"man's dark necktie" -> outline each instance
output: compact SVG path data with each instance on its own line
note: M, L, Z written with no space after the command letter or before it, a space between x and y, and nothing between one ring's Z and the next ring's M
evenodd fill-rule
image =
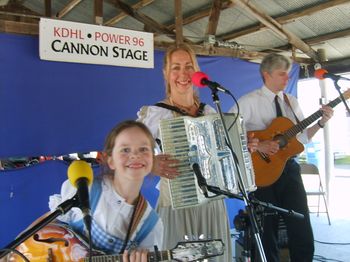
M279 117L283 116L282 113L282 111L278 100L278 96L276 95L274 100L275 102L276 112L276 116Z

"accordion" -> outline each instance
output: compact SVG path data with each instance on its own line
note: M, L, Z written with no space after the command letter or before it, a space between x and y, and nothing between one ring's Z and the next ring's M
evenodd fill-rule
M200 189L195 175L191 166L195 163L199 165L201 172L206 181L207 185L218 187L222 190L236 194L240 194L237 175L237 170L234 161L234 157L226 141L223 124L218 113L206 116L195 118L184 116L171 119L162 120L160 124L160 134L163 152L172 155L175 159L179 160L178 168L180 175L174 179L169 180L169 186L172 205L173 209L183 208L200 205L208 200ZM232 144L233 150L238 160L238 164L245 189L248 193L256 190L253 167L251 157L247 147L247 141L246 132L242 123L242 118L238 116L237 121L233 126L232 124L236 117L236 114L224 114L224 120L226 125L229 129L229 136ZM214 196L211 192L208 197Z

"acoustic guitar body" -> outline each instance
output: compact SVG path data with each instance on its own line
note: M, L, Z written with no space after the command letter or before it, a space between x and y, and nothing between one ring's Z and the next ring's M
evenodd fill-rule
M258 138L260 141L267 140L277 140L280 145L280 150L276 154L267 156L262 155L260 152L252 152L252 159L255 175L255 182L258 187L264 187L269 186L276 182L282 173L283 170L288 159L293 156L300 153L304 150L304 147L294 136L290 137L283 133L295 125L290 119L283 117L278 117L272 121L270 125L267 129L263 130L247 132L250 133L254 133L254 137Z
M21 253L26 256L29 261L34 262L46 262L50 261L54 262L73 261L82 261L88 254L88 250L83 242L68 228L62 226L58 226L54 224L49 224L21 244L17 249ZM24 261L18 254L11 254L8 261Z

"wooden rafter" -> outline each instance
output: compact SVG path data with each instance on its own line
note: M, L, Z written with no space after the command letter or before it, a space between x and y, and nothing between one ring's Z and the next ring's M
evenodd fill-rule
M109 26L113 26L117 23L129 15L125 14L127 13L121 13L112 18L104 23L104 25ZM148 5L149 5L155 1L153 0L142 0L131 6L134 10L137 10Z
M47 17L51 17L52 13L52 9L51 0L45 0L45 16Z
M314 60L318 62L318 56L316 51L312 49L309 45L304 42L298 37L291 32L283 28L277 21L260 10L250 2L246 2L242 0L233 0L235 3L248 13L253 16L270 29L280 38L287 41L291 44Z
M36 18L41 17L41 14L37 13L30 9L17 2L10 2L5 6L3 6L0 8L1 14L5 14L10 16L28 18Z
M213 0L212 7L210 12L209 19L206 31L206 35L215 35L216 33L217 28L220 15L221 7L221 0Z
M0 31L2 30L6 32L11 32L16 31L16 28L21 26L21 23L23 23L23 28L18 29L20 34L24 34L28 33L32 31L30 24L33 23L35 27L42 15L29 9L18 2L9 2L7 5L0 8L0 23L1 21Z
M41 15L33 14L20 13L16 12L4 11L0 11L0 15L8 16L19 17L31 19L35 19L39 20L42 16ZM10 19L1 19L4 20L8 20L13 21Z
M132 17L142 23L149 29L153 31L158 33L170 35L174 35L173 31L169 30L165 25L160 24L151 18L133 9L130 5L126 4L119 0L116 0L116 4L118 8L128 15Z
M94 0L94 23L100 25L103 23L103 0Z
M174 0L175 10L175 21L176 27L175 31L176 35L176 44L184 43L183 42L183 38L182 17L182 0Z
M208 16L210 15L212 8L211 6L207 8L205 8L202 10L196 10L195 14L192 14L185 17L183 17L183 25L186 25L191 23ZM221 9L219 10L225 10L223 9L231 8L234 4L231 3L231 0L225 0L221 1ZM171 30L175 29L175 24L172 24L167 26L169 30Z
M2 20L0 20L0 31L2 32L13 33L29 35L38 35L39 31L38 21L35 23L30 23L13 21L6 20L8 21Z
M329 8L341 5L350 1L348 0L334 0L318 4L317 6L313 6L308 8L304 8L300 10L296 10L286 15L279 16L274 18L278 23L282 24L286 24L294 21L305 16L309 16L325 10ZM228 33L223 34L216 37L224 41L228 40L232 40L238 37L257 32L257 31L267 29L266 25L260 24L251 26L245 28L241 28Z
M322 43L322 42L330 40L339 38L348 37L350 36L350 28L335 32L334 32L326 34L320 35L316 37L307 38L303 39L304 42L310 45L313 45ZM289 50L291 46L287 45L283 45L285 46L276 47L276 49L281 50Z
M197 55L212 56L219 56L234 57L249 60L259 60L269 53L259 52L249 51L241 49L231 49L219 47L207 46L192 44L191 45L191 46L194 51ZM156 49L163 50L165 50L168 46L173 44L174 43L167 42L163 42L155 41L154 45Z
M83 0L71 0L63 9L56 14L57 19L58 18L61 18L65 16L68 13L82 1Z
M335 32L334 32L317 36L317 37L308 38L304 40L307 43L311 45L317 44L322 42L325 41L338 38L349 37L350 35L350 28Z
M333 0L320 3L316 6L305 8L301 10L296 10L286 15L273 18L266 16L265 14L261 15L262 19L266 19L267 23L239 29L239 32L234 32L216 37L217 39L226 40L231 40L230 36L235 37L259 30L272 29L266 25L271 24L281 37L289 42L288 46L275 48L280 50L284 48L290 50L292 44L295 49L307 48L311 45L332 39L350 36L350 28L336 32L329 33L315 37L304 39L293 38L291 34L282 27L282 24L290 23L301 17L311 15L329 8L341 5L349 2L349 0ZM15 0L10 1L8 5L0 9L0 31L4 32L34 35L38 35L38 21L42 16L51 17L52 8L53 0L46 0L42 1L43 8L44 12L40 14L33 11L22 5L22 1ZM153 20L137 10L142 7L150 4L156 0L140 0L129 8L119 8L126 0L93 0L100 5L100 11L96 10L96 4L93 11L87 10L87 12L94 12L95 17L103 17L101 2L105 2L117 6L123 13L115 17L123 17L130 16L144 24L147 29L151 32L156 32L160 34L170 35L175 40L175 25L163 25ZM192 14L182 17L182 25L190 23L207 16L209 17L209 21L206 33L211 33L215 35L216 29L215 20L210 19L216 11L216 20L222 10L240 5L236 1L247 3L252 2L245 0L212 0L211 8L209 5L201 7L196 14ZM195 52L201 55L231 56L249 60L259 60L267 53L263 51L258 52L243 50L234 50L223 47L193 45ZM58 13L59 18L63 16L73 9L82 1L72 0ZM308 64L314 63L312 54L312 59L308 58L295 57L295 61ZM155 47L158 49L170 44L160 44L155 41ZM214 8L215 4L221 3L221 6ZM115 23L120 20L114 20Z

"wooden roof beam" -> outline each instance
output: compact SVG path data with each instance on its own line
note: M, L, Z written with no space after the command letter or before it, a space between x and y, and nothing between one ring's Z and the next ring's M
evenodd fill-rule
M328 33L329 34L324 34L319 36L308 38L303 39L304 42L310 45L314 45L322 43L322 42L334 39L345 37L349 37L350 35L350 28L339 31ZM274 49L281 50L288 50L290 49L290 45L285 45L283 46L277 47Z
M318 44L325 41L339 38L348 37L350 36L350 28L339 31L328 33L329 34L318 35L320 36L304 39L305 42L311 45Z
M130 6L126 4L119 0L116 0L116 4L120 10L121 10L127 14L145 25L145 28L148 28L148 30L152 30L154 32L164 34L169 36L170 37L174 37L174 31L170 30L165 26L161 24L160 24L151 18L135 10ZM184 41L190 43L192 42L184 38Z
M105 26L113 26L123 19L128 16L126 13L122 13L115 16L104 23ZM155 1L153 0L142 0L137 3L131 6L134 10L137 10L141 8L149 5Z
M45 0L45 16L47 17L51 17L52 13L52 5L51 0Z
M79 4L82 0L71 0L63 9L56 14L57 19L58 18L62 18L63 17Z
M197 55L210 56L218 56L235 57L247 60L259 60L263 58L264 56L268 54L268 53L249 51L241 49L240 50L221 47L205 46L201 45L191 44L191 47ZM172 42L167 42L155 41L154 45L156 49L162 50L166 50L169 46L175 44Z
M212 5L211 11L210 12L209 19L206 31L206 35L215 35L216 33L217 28L220 15L221 7L221 0L213 0Z
M248 2L241 0L232 0L245 11L257 19L266 26L270 29L280 38L287 41L301 51L316 61L319 61L318 57L317 52L295 35L282 27L276 20L264 13L252 4Z
M175 14L175 21L176 27L175 25L176 40L176 44L179 44L183 43L183 35L182 18L182 0L174 0Z
M98 25L102 25L103 23L103 0L94 0L94 23Z
M195 14L190 15L183 18L183 25L186 25L191 23L208 16L210 15L212 8L213 7L209 7L202 10L196 11ZM222 0L221 3L221 9L219 10L223 10L231 7L235 4L232 4L231 0ZM174 30L175 28L175 24L172 24L167 26L169 30Z
M342 5L340 4L348 3L349 0L332 0L334 1L330 1L318 4L317 6L313 6L308 8L299 9L292 12L287 15L280 16L274 18L278 23L283 24L289 23L294 21L302 17L312 15L319 12L335 6ZM258 31L263 29L267 29L265 25L261 24L258 24L260 25L251 26L233 31L229 33L226 33L216 37L225 41L234 39L238 37L257 32Z
M2 6L0 9L2 15L3 14L16 17L31 18L39 18L43 15L38 13L30 9L17 2L9 2L6 6ZM28 21L23 21L26 22Z
M0 32L12 33L30 35L38 35L39 33L39 29L38 22L36 23L28 23L24 22L12 21L6 20L8 21L0 20Z

